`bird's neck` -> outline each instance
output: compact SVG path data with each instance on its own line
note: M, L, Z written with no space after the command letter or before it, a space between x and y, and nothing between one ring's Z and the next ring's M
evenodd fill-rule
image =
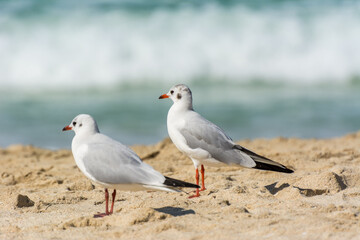
M83 142L84 143L88 142L91 138L93 136L100 132L97 130L99 129L94 129L94 131L81 131L76 133L73 139L72 144L72 148L73 150L80 146Z
M175 102L171 107L169 110L167 117L167 123L168 127L174 124L181 119L181 116L185 116L187 112L192 111L193 111L193 109L192 104L184 104L179 102Z
M190 99L185 99L182 101L174 102L174 103L171 108L173 109L173 111L179 112L184 111L193 110L192 100Z

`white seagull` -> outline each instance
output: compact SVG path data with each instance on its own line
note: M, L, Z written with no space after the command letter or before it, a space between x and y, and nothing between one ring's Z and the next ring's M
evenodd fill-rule
M196 183L199 184L199 166L201 166L202 184L202 189L196 189L196 194L190 197L200 197L199 191L206 190L204 180L205 170L204 165L217 165L221 163L230 164L236 164L244 167L288 173L292 173L294 171L282 165L265 157L259 155L233 142L233 140L225 134L223 130L211 122L207 120L193 110L192 97L191 90L185 84L180 84L172 87L167 94L160 95L159 99L169 98L174 102L169 111L167 117L167 127L169 136L178 149L192 159L196 170Z
M72 141L72 152L76 163L82 173L94 182L105 187L105 196L106 206L105 213L96 215L93 217L101 217L112 214L116 192L115 189L127 191L154 190L160 190L172 192L180 192L179 187L201 188L197 185L193 184L163 176L161 173L155 170L149 165L143 162L136 153L126 146L105 135L100 133L96 122L90 115L84 114L80 114L74 118L70 124L62 129L63 131L72 130L76 133ZM107 188L113 188L111 210L108 210L109 193Z

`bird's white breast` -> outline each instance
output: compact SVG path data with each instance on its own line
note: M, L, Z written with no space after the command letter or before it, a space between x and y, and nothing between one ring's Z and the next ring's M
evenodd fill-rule
M167 119L167 125L169 137L170 137L172 141L176 146L179 150L186 153L186 148L184 148L184 144L186 144L186 141L182 134L181 134L179 130L183 128L185 128L184 127L186 123L184 116L182 116L176 112L173 108L170 108Z
M88 146L87 144L83 144L79 146L73 152L73 153L76 164L83 174L94 182L99 183L86 169L85 165L83 160L86 155L88 151Z

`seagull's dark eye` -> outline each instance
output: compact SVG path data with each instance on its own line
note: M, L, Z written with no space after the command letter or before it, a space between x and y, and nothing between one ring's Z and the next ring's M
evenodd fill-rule
M175 92L172 90L169 92L172 94Z
M74 128L76 126L76 122L74 120L73 124Z

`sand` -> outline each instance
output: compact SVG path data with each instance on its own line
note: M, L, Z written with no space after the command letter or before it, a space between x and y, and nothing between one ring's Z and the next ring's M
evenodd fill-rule
M237 142L258 153L273 159L295 170L294 174L287 174L249 169L234 166L212 167L206 168L206 189L199 198L189 199L187 193L149 192L118 192L113 215L103 218L92 218L95 213L104 211L104 189L91 183L78 169L69 150L60 150L54 151L28 146L16 145L0 150L0 239L99 239L103 238L140 239L306 239L360 239L360 132L338 138L330 139L289 139L285 138L246 140ZM136 146L132 147L144 160L166 176L194 182L194 168L191 160L179 152L168 138L154 146Z

